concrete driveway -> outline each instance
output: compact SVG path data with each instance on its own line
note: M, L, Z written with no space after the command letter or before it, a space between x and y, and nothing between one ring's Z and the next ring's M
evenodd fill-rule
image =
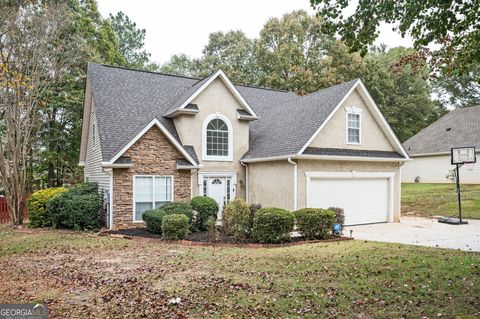
M480 251L480 220L468 220L469 224L465 225L451 225L439 223L436 219L431 219L416 217L402 217L400 223L388 223L365 225L346 227L343 235L350 236L350 230L353 230L352 236L356 239L384 242L399 243L424 246L458 249L469 251Z

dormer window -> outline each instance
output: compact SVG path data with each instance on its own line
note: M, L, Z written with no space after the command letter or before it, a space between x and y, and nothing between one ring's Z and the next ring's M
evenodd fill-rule
M354 107L349 107L346 114L347 120L347 144L361 144L361 109Z
M228 161L232 161L232 131L230 122L223 116L219 114L213 114L205 119L203 127L203 160Z

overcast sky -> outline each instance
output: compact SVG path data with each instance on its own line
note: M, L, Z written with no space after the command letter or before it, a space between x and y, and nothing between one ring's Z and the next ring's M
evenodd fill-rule
M207 0L199 1L191 0L177 1L135 0L97 0L100 12L104 17L108 17L109 13L116 13L121 10L131 18L141 28L146 29L146 50L151 53L153 61L162 63L168 60L172 54L184 53L192 57L198 57L208 40L208 36L211 32L235 30L242 30L248 37L255 38L269 17L280 17L285 13L298 9L303 9L313 14L315 12L310 8L309 0L245 0L241 1L215 0ZM401 46L411 46L412 42L410 38L404 39L398 34L392 31L390 27L383 25L377 44L383 43L390 47Z

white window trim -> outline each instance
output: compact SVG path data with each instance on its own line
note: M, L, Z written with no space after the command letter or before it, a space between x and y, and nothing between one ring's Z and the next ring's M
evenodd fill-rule
M202 129L202 160L207 161L233 161L233 128L231 122L223 115L219 113L215 113L206 117L203 122ZM228 130L228 156L213 156L207 155L207 136L206 131L208 124L214 119L220 119L226 123Z
M136 213L136 203L135 199L136 189L136 177L153 177L151 178L160 177L170 177L171 179L171 202L174 202L174 188L175 190L174 183L174 176L172 175L133 175L133 196L132 200L133 204L133 214L132 219L133 223L142 223L145 221L141 220L137 220L135 219ZM153 193L154 195L154 191L155 183L153 183ZM154 200L152 203L152 207L154 210Z
M346 144L349 145L361 145L362 141L362 108L361 108L353 106L349 107L345 107L346 113ZM348 128L349 130L348 121L348 115L350 114L354 114L359 116L359 141L358 143L354 142L349 142L348 137Z

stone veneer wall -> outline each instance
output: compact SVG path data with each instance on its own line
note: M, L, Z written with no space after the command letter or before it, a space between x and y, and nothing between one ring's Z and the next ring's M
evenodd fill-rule
M133 175L173 175L174 188L173 197L174 201L188 201L191 197L191 187L190 182L191 174L189 170L176 170L176 158L185 158L164 135L158 127L154 126L148 131L133 145L124 154L124 156L130 156L134 167L128 168L113 168L113 229L133 227L143 225L143 223L133 223Z

